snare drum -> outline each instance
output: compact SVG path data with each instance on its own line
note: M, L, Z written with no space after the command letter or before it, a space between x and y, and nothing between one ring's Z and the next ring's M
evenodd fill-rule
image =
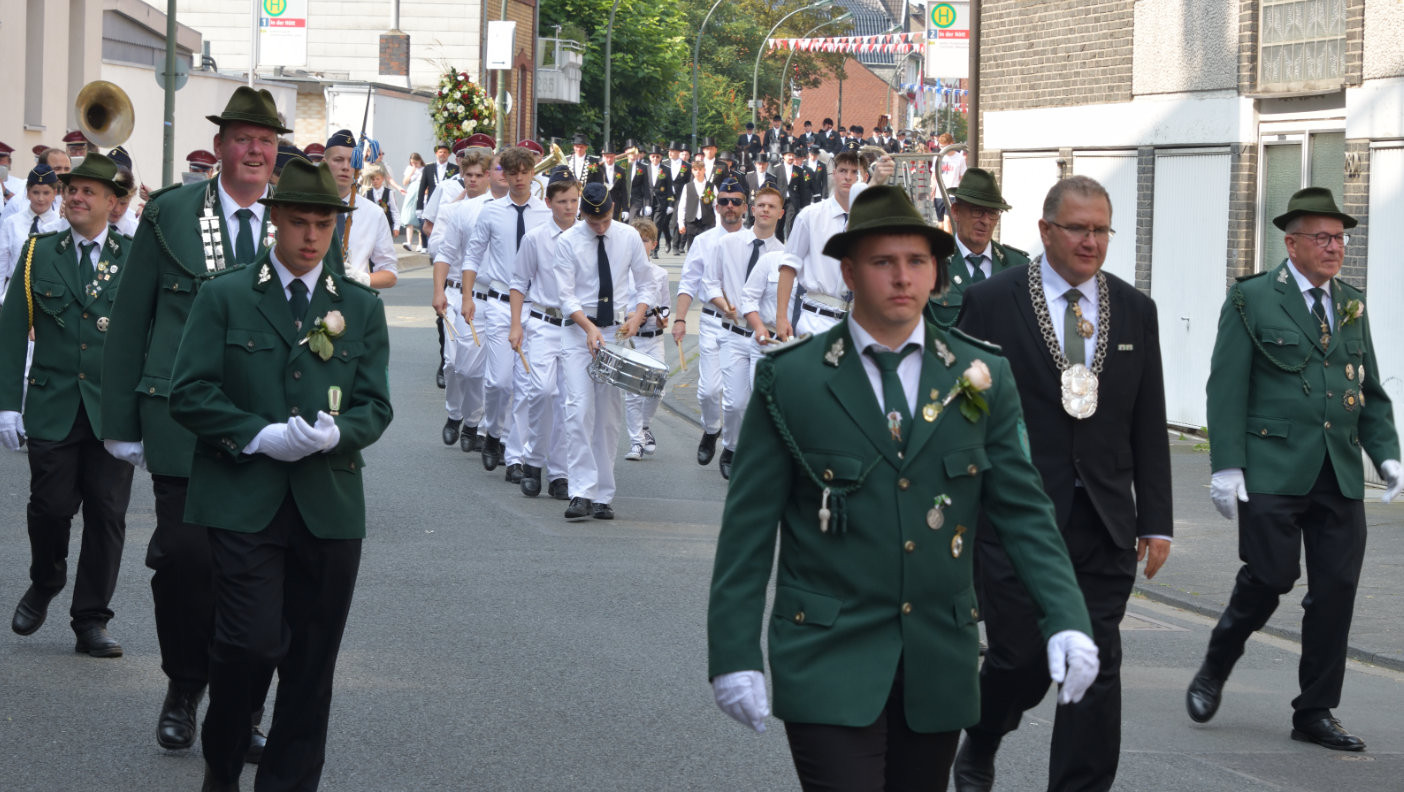
M668 372L664 364L641 352L618 345L606 343L595 355L587 370L591 379L597 383L613 385L627 392L646 397L660 396L663 392Z

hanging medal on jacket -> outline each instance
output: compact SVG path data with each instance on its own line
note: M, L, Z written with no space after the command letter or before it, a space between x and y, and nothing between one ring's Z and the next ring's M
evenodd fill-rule
M1080 308L1073 308L1078 319L1077 333L1084 338L1097 337L1091 366L1069 360L1057 338L1048 308L1047 299L1043 286L1040 254L1028 267L1029 294L1042 336L1054 362L1060 370L1061 399L1064 410L1071 416L1080 420L1091 417L1097 409L1099 380L1111 331L1108 289L1105 275L1099 272L1096 276L1100 331L1088 320L1081 315Z
M205 205L202 214L198 219L199 234L203 248L203 255L206 272L222 271L225 267L225 253L221 219L215 207L218 203L217 186L212 182L207 190Z

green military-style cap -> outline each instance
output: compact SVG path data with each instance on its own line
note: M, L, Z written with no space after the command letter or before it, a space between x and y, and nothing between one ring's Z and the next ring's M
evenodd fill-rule
M1332 217L1342 221L1344 228L1349 229L1354 227L1359 223L1355 218L1339 210L1329 189L1321 187L1306 187L1294 193L1287 206L1287 210L1273 219L1274 225L1285 232L1289 223L1298 216L1317 215Z
M352 208L340 199L335 179L326 164L314 165L306 160L294 157L286 164L281 174L276 192L268 197L260 199L260 203L270 206L307 207L328 209L338 212L349 212Z
M274 99L271 93L265 89L254 89L248 86L239 86L231 97L221 115L209 115L206 119L218 125L233 122L241 122L269 128L281 134L286 134L294 131L283 126L279 118Z
M922 217L904 190L894 186L882 185L864 189L851 205L847 230L830 238L822 251L824 255L838 259L848 255L854 243L860 238L874 233L899 234L914 233L924 235L930 242L933 254L942 261L955 250L953 237L940 229L929 225Z
M114 161L105 155L94 153L84 157L79 165L67 173L58 174L58 179L68 186L72 178L88 179L100 182L111 188L118 198L124 197L128 194L129 190L117 182L118 166Z
M1007 211L1013 208L1004 201L996 179L990 172L980 168L970 168L965 171L958 186L948 191L949 197L959 202Z

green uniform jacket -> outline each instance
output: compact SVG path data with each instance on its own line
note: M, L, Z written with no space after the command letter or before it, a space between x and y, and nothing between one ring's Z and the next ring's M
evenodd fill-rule
M761 361L737 450L716 553L708 616L709 675L761 669L766 593L778 539L779 555L768 640L775 713L782 720L859 727L872 724L886 703L899 662L904 663L906 712L910 728L925 733L959 730L979 718L977 604L971 578L977 516L982 508L995 523L1024 582L1045 615L1041 626L1046 636L1068 628L1091 634L1088 616L1049 502L1029 457L1016 387L1006 360L956 332L948 336L928 322L917 404L906 449L899 454L844 320L825 334ZM985 395L991 412L970 423L954 403L925 420L975 357L986 361L994 377ZM837 491L861 481L840 508L847 520L831 519L828 533L820 530L821 483ZM927 514L939 494L950 498L940 529L928 528ZM785 424L782 430L768 409L769 394ZM946 365L937 346L944 343L955 358Z
M1309 493L1328 454L1343 496L1359 499L1364 495L1362 448L1377 465L1388 459L1399 459L1399 444L1389 397L1382 388L1367 313L1347 322L1348 307L1354 300L1364 307L1364 293L1336 277L1330 285L1336 326L1328 345L1322 346L1320 325L1310 311L1285 261L1275 269L1234 283L1222 308L1207 387L1212 470L1243 468L1248 492L1299 496Z
M0 410L23 412L26 435L41 441L61 441L70 433L81 402L96 435L101 436L101 389L104 346L114 297L125 274L133 240L110 226L105 243L97 256L96 279L92 284L79 282L77 245L70 230L36 236L22 247L0 316ZM28 379L28 397L23 396L23 389L29 320L25 292L25 263L32 245L34 249L30 282L33 297L35 348Z
M389 340L383 305L374 291L324 270L312 295L303 332L295 331L280 281L265 252L251 264L207 282L194 302L174 365L170 402L171 416L198 438L191 470L185 518L190 523L243 532L264 530L290 490L311 533L321 538L364 538L365 526L361 450L378 439L392 419L388 381ZM332 450L286 464L262 454L245 455L241 452L267 424L286 422L293 414L315 423L317 410L332 410L332 386L340 387L340 443ZM333 354L326 362L300 342L314 322L332 310L341 311L347 325L343 335L333 339Z
M963 301L963 292L972 284L969 266L957 249L947 260L949 283L945 292L930 299L927 306L926 317L943 329L950 329L956 323ZM1024 251L991 241L992 275L1010 268L1028 265L1031 261Z
M156 192L144 209L133 245L132 266L113 314L110 332L114 339L104 363L103 439L143 442L148 468L153 474L188 477L195 438L169 416L168 402L174 358L197 291L214 274L207 271L198 221L212 196L218 212L217 178ZM224 235L226 261L233 261L234 234L220 220ZM265 210L264 223L254 242L262 250L269 231L269 213ZM327 259L337 274L341 273L339 248L335 244Z

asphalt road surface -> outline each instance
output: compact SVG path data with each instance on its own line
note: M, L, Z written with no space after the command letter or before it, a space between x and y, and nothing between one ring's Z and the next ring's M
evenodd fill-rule
M706 680L704 607L725 485L714 468L695 465L696 428L690 419L664 409L653 424L659 453L638 463L619 459L614 522L565 523L563 501L526 498L472 455L441 445L442 393L433 384L436 353L427 270L408 271L385 297L393 347L390 370L396 420L367 455L368 538L340 659L322 789L376 792L447 790L798 790L780 722L758 736L718 712ZM1123 755L1118 790L1395 790L1404 788L1404 721L1398 714L1404 675L1352 662L1339 717L1370 744L1365 754L1339 754L1288 740L1298 646L1277 638L1254 639L1213 723L1194 726L1184 713L1183 694L1212 626L1204 616L1137 598L1126 621ZM47 625L29 638L4 632L0 644L0 792L198 790L203 771L200 749L173 754L156 746L153 729L164 690L143 556L154 522L148 475L137 473L111 632L127 650L120 660L76 656L66 616L71 587L55 600ZM0 542L0 608L6 616L27 585L28 546L23 522L29 472L23 454L0 455L0 503L5 541ZM999 790L1042 790L1053 714L1047 700L1006 741L998 761Z

